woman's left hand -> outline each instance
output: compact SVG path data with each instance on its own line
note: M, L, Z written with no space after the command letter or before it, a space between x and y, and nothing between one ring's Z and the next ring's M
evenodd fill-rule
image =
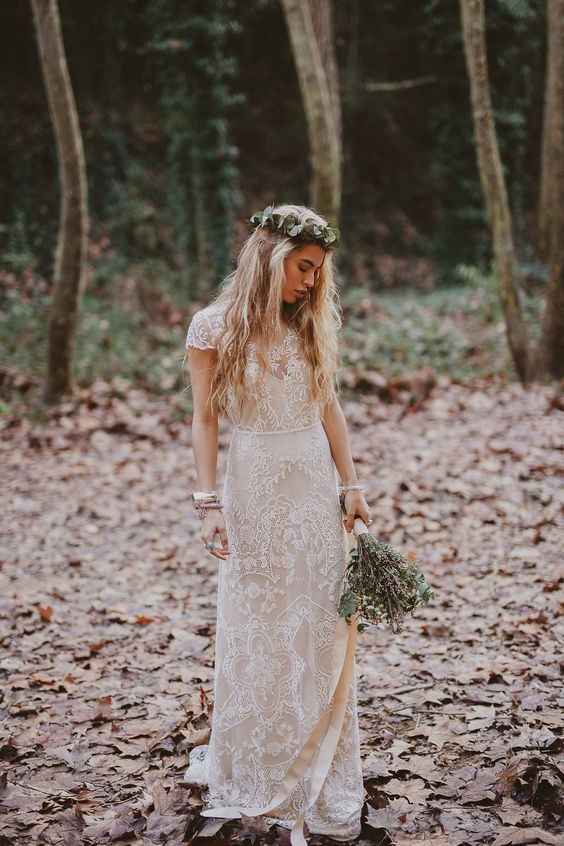
M370 515L369 507L362 491L352 490L345 492L345 498L344 502L346 515L343 520L344 526L347 532L351 532L353 528L355 518L360 517L368 526L372 521Z

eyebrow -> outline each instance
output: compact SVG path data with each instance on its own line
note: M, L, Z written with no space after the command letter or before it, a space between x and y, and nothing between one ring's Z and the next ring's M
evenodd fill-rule
M315 263L312 261L306 258L301 258L300 261L309 263L312 267L315 267ZM321 265L317 268L319 269L321 266Z

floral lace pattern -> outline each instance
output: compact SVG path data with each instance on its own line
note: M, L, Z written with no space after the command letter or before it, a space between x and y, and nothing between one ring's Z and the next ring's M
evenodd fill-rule
M242 415L230 415L233 428L226 461L223 501L230 556L218 564L217 622L215 652L214 708L209 746L203 746L207 790L203 795L206 807L225 805L249 808L266 805L276 796L290 767L322 713L331 706L333 647L338 616L337 607L347 556L347 543L337 491L337 475L318 405L311 400L307 379L308 365L300 353L297 336L290 328L281 343L268 352L273 372L260 373L255 351L251 344L246 373L250 386ZM304 811L308 830L340 839L355 838L360 832L360 816L364 798L358 721L355 665L349 688L344 721L333 760L314 806L307 808L311 777L308 771L271 816L288 825ZM221 328L221 313L213 306L194 314L185 344L212 348Z

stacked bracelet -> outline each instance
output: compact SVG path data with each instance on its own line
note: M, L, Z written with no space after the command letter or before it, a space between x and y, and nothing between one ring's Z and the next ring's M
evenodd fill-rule
M365 487L362 483L355 483L353 484L339 484L339 492L342 493L351 490L359 490L364 491Z
M196 491L192 493L192 499L197 513L201 520L204 518L208 509L222 509L223 506L216 491Z

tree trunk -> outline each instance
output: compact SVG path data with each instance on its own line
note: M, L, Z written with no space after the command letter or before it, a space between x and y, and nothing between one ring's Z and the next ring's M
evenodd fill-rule
M72 360L80 300L85 282L84 270L88 235L87 189L83 148L77 112L64 50L57 0L31 0L41 64L58 154L61 197L61 210L55 262L54 283L50 314L47 378L43 398L48 403L55 403L66 394L73 395Z
M336 52L333 22L333 10L331 0L309 0L311 9L313 28L320 55L322 67L325 71L331 104L334 116L337 141L342 151L342 118L341 99L339 75Z
M537 244L539 256L545 261L549 261L551 242L555 230L553 216L556 201L553 190L557 188L555 169L557 165L553 155L557 149L557 136L561 136L562 108L562 70L564 3L560 0L547 0L547 49L543 131L542 137L541 182L539 196Z
M548 0L548 61L545 106L543 156L543 191L541 195L541 209L543 217L544 256L549 264L549 281L541 326L542 327L536 371L538 376L546 376L559 379L564 377L564 0Z
M335 108L335 103L339 98L338 78L332 33L330 0L314 0L316 24L314 25L311 2L304 0L282 0L307 121L312 175L310 190L312 206L338 226L341 201L341 169L342 149L340 124L341 118L340 101ZM320 36L322 48L316 36L316 27ZM324 68L323 55L327 64Z
M460 0L466 62L470 83L475 135L481 184L486 203L489 223L492 233L495 264L499 281L499 289L509 347L517 373L522 383L527 383L529 376L529 358L526 326L523 318L517 282L517 267L512 230L512 223L493 116L488 75L485 27L484 0Z

